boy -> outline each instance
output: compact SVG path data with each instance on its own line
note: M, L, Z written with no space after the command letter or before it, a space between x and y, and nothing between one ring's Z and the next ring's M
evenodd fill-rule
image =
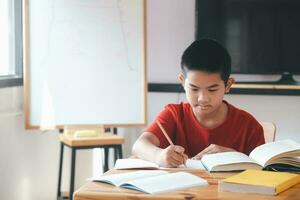
M155 162L161 166L166 167L176 167L184 163L187 158L200 159L203 155L213 153L229 151L237 151L249 154L255 147L265 143L262 126L257 122L255 118L245 111L239 109L223 100L224 94L229 92L231 86L234 82L234 79L229 77L231 72L231 59L229 54L225 48L215 41L210 39L202 39L192 43L184 52L182 56L181 63L182 72L178 77L185 91L188 103L172 104L167 105L163 111L158 115L156 119L137 140L133 147L132 153L137 157ZM160 122L175 145L170 145L157 124L156 121Z

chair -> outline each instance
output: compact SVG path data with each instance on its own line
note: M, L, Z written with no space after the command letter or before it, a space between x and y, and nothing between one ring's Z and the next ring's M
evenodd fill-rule
M266 143L273 142L275 139L276 131L276 127L274 123L272 122L260 122L260 124L261 124L263 128L265 141Z
M76 152L78 150L87 149L100 148L104 148L105 153L104 160L104 164L103 168L104 172L108 170L108 163L109 159L108 158L109 154L108 153L110 148L114 148L114 160L119 159L117 158L122 158L122 145L124 142L124 137L116 135L116 129L113 129L114 134L108 134L106 133L98 137L75 138L71 136L67 136L63 134L59 134L59 139L61 144L60 147L60 154L59 169L58 186L57 195L57 199L64 199L63 195L62 197L61 186L62 170L63 158L64 146L68 146L71 150L71 166L70 183L69 196L69 200L72 200L73 196L75 180L75 174Z

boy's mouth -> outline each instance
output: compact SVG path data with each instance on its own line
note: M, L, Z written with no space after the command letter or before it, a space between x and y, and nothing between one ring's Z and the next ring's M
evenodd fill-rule
M210 108L212 106L207 104L208 105L205 105L197 104L196 107L198 107L202 110L206 110Z
M206 110L210 108L210 106L200 106L201 110Z

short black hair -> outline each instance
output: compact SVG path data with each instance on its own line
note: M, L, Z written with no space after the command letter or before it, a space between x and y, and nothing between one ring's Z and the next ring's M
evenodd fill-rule
M181 68L184 74L190 70L194 70L203 71L211 73L219 72L226 86L226 84L229 78L231 71L231 58L228 52L220 43L215 40L207 38L203 38L195 41L189 46L187 48L184 52L181 59Z

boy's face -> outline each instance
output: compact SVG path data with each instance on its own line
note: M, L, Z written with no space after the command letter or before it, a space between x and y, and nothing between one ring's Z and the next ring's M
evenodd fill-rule
M188 101L192 107L195 115L199 117L203 117L208 116L217 112L221 107L223 98L225 93L228 92L231 86L235 81L231 78L229 79L226 87L221 77L220 73L210 73L203 71L192 70L187 72L186 77L182 74L179 75L179 79L180 79L183 85L186 92L186 96Z

